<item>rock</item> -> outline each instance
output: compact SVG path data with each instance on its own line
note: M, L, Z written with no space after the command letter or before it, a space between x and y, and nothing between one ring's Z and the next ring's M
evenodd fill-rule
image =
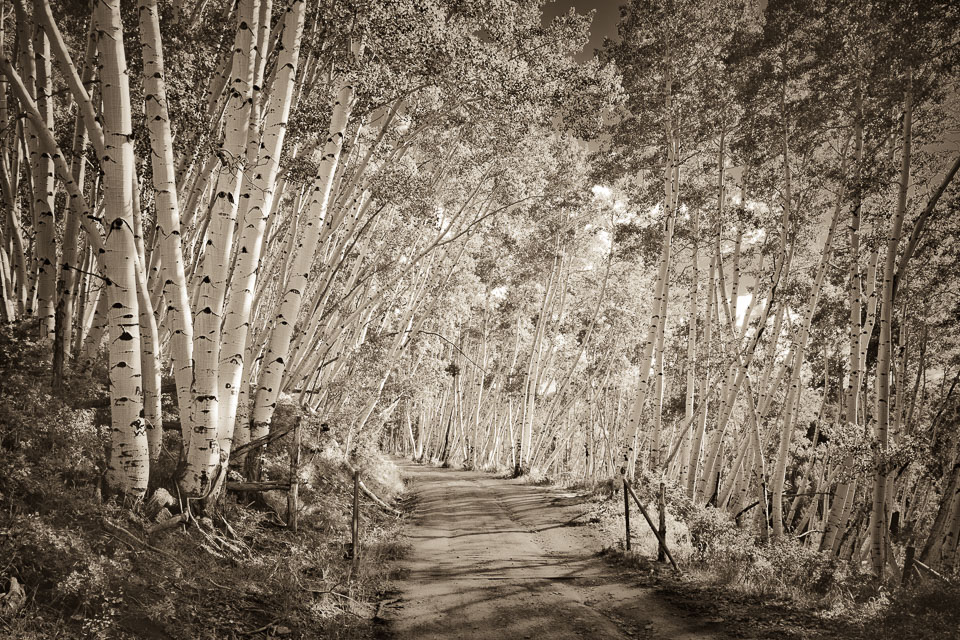
M290 635L293 632L291 628L281 625L276 627L274 631L275 635L280 636Z
M154 519L160 511L175 504L177 502L169 492L162 488L158 488L144 504L144 515L149 520L158 521Z

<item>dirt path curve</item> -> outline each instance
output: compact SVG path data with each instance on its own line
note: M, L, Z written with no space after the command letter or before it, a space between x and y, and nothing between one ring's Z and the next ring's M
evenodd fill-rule
M385 608L383 637L416 640L441 638L505 640L515 638L559 639L574 638L623 638L716 639L728 637L714 625L686 617L684 611L659 599L650 588L641 587L628 570L611 566L596 555L602 544L581 523L582 501L569 493L497 478L482 473L441 469L402 463L416 501L412 522L406 532L411 549L402 565L402 578L396 585L398 602Z

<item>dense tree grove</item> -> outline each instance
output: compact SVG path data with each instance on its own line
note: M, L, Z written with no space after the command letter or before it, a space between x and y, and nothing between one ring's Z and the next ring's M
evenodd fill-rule
M792 536L821 553L861 563L881 578L898 575L908 546L930 570L956 575L960 532L960 201L958 117L960 5L932 0L768 1L631 0L622 7L618 33L584 63L577 60L589 36L590 18L574 11L546 21L541 0L236 0L103 0L87 3L4 2L0 32L0 196L0 319L26 323L52 355L55 391L65 375L105 358L109 370L110 444L104 485L134 506L167 479L157 477L165 430L178 435L177 489L212 508L224 487L231 450L269 435L278 403L291 400L326 424L349 451L370 443L423 460L544 475L561 481L665 483L697 505L711 505L763 540ZM246 481L263 477L261 448L244 447ZM172 398L179 424L163 425L163 395Z

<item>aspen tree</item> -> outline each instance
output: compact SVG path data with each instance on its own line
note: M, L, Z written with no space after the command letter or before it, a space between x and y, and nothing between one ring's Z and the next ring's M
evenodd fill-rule
M663 292L660 301L660 308L658 312L659 320L657 331L657 342L653 367L653 373L656 377L653 398L653 434L651 440L650 469L655 470L660 466L663 456L663 439L662 416L664 392L664 345L667 308L667 302L669 295L669 278L664 284ZM676 201L673 208L676 210Z
M26 91L25 95L17 97L19 102L32 104L38 107L37 112L38 122L18 122L17 131L21 148L20 155L26 162L22 175L28 207L21 216L21 221L29 220L34 232L34 238L23 228L26 252L24 256L25 272L24 316L32 316L36 314L38 255L36 240L42 221L38 220L36 189L37 172L40 162L41 147L38 138L42 129L49 129L52 123L40 110L38 104L36 58L33 49L33 22L22 0L14 2L17 32L14 42L16 46L14 67L19 68L22 75L21 81ZM46 331L43 327L40 333L46 336Z
M133 202L134 166L130 96L119 0L103 0L95 6L101 66L100 72L103 106L104 154L101 159L107 232L104 258L109 306L109 348L112 444L107 479L132 498L142 497L147 488L149 453L143 412L139 314L137 295L137 250L134 238Z
M710 359L704 357L703 372L700 376L700 388L699 392L701 409L696 419L696 427L693 432L690 450L690 457L687 466L689 470L687 478L687 496L692 498L696 495L697 483L699 478L700 456L703 445L703 437L707 427L707 412L710 389L708 382L710 371ZM703 352L708 355L713 335L713 311L716 301L716 294L717 290L715 276L718 256L714 255L710 262L710 266L707 276L707 289L706 312L703 319Z
M872 568L882 580L887 558L887 528L888 524L887 505L888 462L884 458L889 448L889 417L891 356L893 349L891 328L893 317L894 291L893 286L898 248L901 237L909 186L912 138L913 96L912 91L909 87L904 94L901 158L897 206L892 216L887 237L886 257L884 262L881 299L879 308L880 334L877 361L876 386L876 425L877 447L875 451L875 473L870 521L870 541Z
M666 165L663 172L663 191L662 210L664 214L664 234L659 267L653 297L653 304L642 356L639 363L640 371L639 387L628 417L623 463L620 471L622 476L631 481L634 477L636 462L639 452L637 448L643 407L650 392L651 370L657 358L656 348L662 344L660 327L664 326L667 294L672 242L679 194L680 172L680 140L674 119L674 99L675 65L672 35L667 35L662 54L662 87L664 94L662 107L664 143L666 147Z
M295 248L291 269L272 329L262 369L258 380L252 418L251 438L262 437L268 429L280 390L295 324L299 314L311 267L331 199L333 183L354 101L355 89L348 80L341 84L334 103L330 126L319 167L305 212L303 235ZM363 47L361 41L351 43L351 53L356 60L361 59Z
M37 306L36 311L41 327L41 334L44 339L53 340L55 331L55 311L58 273L57 266L58 247L54 214L54 168L51 156L52 150L42 147L35 137L38 152L36 162L33 166L34 217L36 226L37 292ZM40 25L34 24L33 49L35 57L37 106L48 129L53 129L54 110L51 54L49 41Z
M160 258L162 293L166 311L164 324L170 332L169 356L176 386L183 442L188 444L192 431L190 422L192 400L190 390L193 374L193 331L183 259L182 234L173 156L173 146L165 83L165 71L160 33L157 0L141 0L138 9L143 66L144 108L150 137L152 177Z
M516 451L515 458L514 475L518 476L528 471L531 458L532 434L537 388L536 384L538 357L541 352L548 315L552 310L552 303L562 268L563 257L559 250L557 237L555 244L555 252L553 262L544 291L531 343L530 352L525 369L522 397L520 401L519 413L520 423L515 447Z
M612 260L612 255L608 255L604 276L591 319L587 329L581 341L580 347L572 361L566 375L554 395L554 399L548 407L544 419L544 424L551 424L558 412L558 408L568 389L580 362L588 346L595 329L609 281L610 271Z
M95 255L102 256L106 250L99 229L92 224L92 212L78 185L73 179L73 174L57 144L52 131L46 126L42 117L26 86L8 58L0 58L0 71L8 80L11 88L20 103L21 109L26 112L27 118L37 133L40 144L48 148L56 171L67 193L68 206L77 211L80 222L86 232L88 241Z
M699 286L699 209L695 209L693 215L692 251L691 262L692 273L689 288L689 308L687 324L686 365L686 384L684 408L685 415L684 420L689 423L693 423L694 413L694 404L697 379L695 368L698 363L696 355L697 343L698 292ZM680 452L679 476L678 481L681 487L686 487L690 472L690 464L691 436L689 432L681 437L683 445Z
M65 212L64 238L57 298L57 332L62 342L62 351L54 356L67 360L72 352L74 318L80 280L80 263L84 258L80 250L80 212L67 205ZM86 165L84 154L89 141L89 137L82 113L75 118L71 166L74 181L82 193L86 176ZM92 81L94 73L94 61L96 40L92 28L94 23L91 19L87 37L87 45L84 58L82 78L88 83Z
M854 125L855 161L855 171L856 181L853 194L855 199L851 213L849 225L849 239L851 262L848 285L848 301L850 309L848 332L849 375L844 410L846 424L856 426L858 423L858 403L860 394L861 372L862 362L860 358L860 333L863 315L861 294L862 282L859 265L861 208L863 193L862 172L863 150L862 100L858 93L858 106L857 119ZM831 549L839 529L839 519L845 505L851 485L845 478L837 485L830 512L826 519L826 527L820 541L820 551ZM846 456L841 464L842 471L847 472L853 465L852 457Z
M246 182L238 216L241 225L236 263L224 315L219 377L220 419L218 434L221 449L225 456L229 455L242 381L253 300L261 257L267 216L273 208L280 158L290 112L304 22L305 1L294 0L285 12L276 76L264 111L266 115L262 137L258 144L259 153L252 168L253 176ZM266 58L264 37L257 42L261 57Z
M783 535L783 509L782 502L788 454L793 432L794 405L798 400L799 393L800 375L812 322L821 293L832 250L833 239L838 224L842 206L843 189L841 187L824 244L818 270L807 303L807 311L792 349L793 355L793 363L789 380L782 428L780 432L779 448L771 479L773 531L774 537ZM844 175L845 159L841 163L841 175Z
M702 482L697 484L696 496L700 500L710 500L716 487L723 436L731 416L735 400L744 381L756 352L758 344L765 330L771 309L777 300L776 294L789 261L789 253L786 246L787 240L787 229L790 219L790 206L785 204L781 222L781 248L775 260L768 295L759 317L756 331L748 344L744 348L742 356L738 355L727 370L729 383L725 394L727 398L717 419L717 428L714 433L719 434L706 449ZM714 304L718 325L719 323L719 305ZM821 267L825 267L825 256L821 262ZM832 234L827 238L832 243ZM834 227L836 222L834 215ZM786 194L790 193L788 188Z
M259 0L243 0L240 5L225 115L225 134L223 143L218 152L220 171L215 188L214 204L210 214L210 225L203 237L202 254L198 270L197 300L193 307L194 317L194 368L191 392L193 399L192 432L187 448L185 469L180 488L188 495L202 497L209 493L226 461L221 459L218 433L220 412L219 373L223 315L229 263L244 168L243 162L250 122Z

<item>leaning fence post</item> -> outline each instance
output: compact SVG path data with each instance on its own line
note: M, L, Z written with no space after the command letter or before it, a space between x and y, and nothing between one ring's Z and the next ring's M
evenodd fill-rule
M624 488L623 492L624 498L625 520L625 547L628 552L631 548L630 521L630 517L629 496L627 486L627 480L623 479Z

